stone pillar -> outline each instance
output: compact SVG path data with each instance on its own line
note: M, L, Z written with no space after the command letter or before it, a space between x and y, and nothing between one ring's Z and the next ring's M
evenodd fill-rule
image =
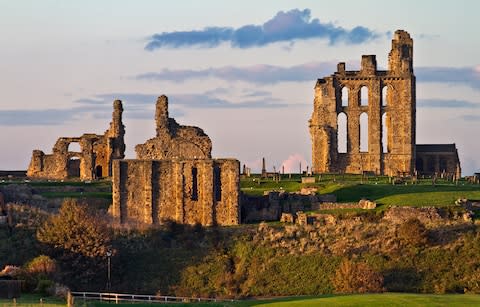
M199 204L202 209L202 225L210 226L214 224L214 180L213 178L214 164L213 160L205 160L198 164L199 175L198 173L199 197Z
M152 208L153 200L153 191L152 187L153 183L152 181L153 167L153 161L149 160L150 161L143 161L143 170L144 174L143 175L144 179L143 186L144 199L143 210L143 222L147 224L153 224L153 212Z
M121 190L121 163L124 161L114 160L112 167L112 201L111 214L118 222L122 223L121 214L121 201L122 203L121 195L122 197Z
M162 136L165 132L170 133L169 129L168 120L169 116L168 111L168 97L164 95L158 97L156 104L156 111L155 115L156 127L156 133L157 137Z

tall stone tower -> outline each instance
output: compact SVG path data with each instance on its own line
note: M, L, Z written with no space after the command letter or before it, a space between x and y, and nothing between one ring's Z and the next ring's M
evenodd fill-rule
M357 173L368 172L390 175L412 173L415 165L415 77L413 73L413 41L407 31L397 30L392 41L392 48L389 54L389 66L387 71L377 70L376 55L362 55L360 71L347 71L344 63L339 63L335 73L327 77L317 80L315 87L314 109L309 124L312 146L312 163L314 173L335 172ZM361 127L361 122L368 124ZM339 133L341 125L343 130Z
M125 127L122 121L123 107L121 100L115 100L113 104L112 121L110 124L110 128L106 134L108 138L109 136L110 141L111 153L112 151L111 158L114 159L122 159L126 156L124 155L125 149L124 137L125 133Z

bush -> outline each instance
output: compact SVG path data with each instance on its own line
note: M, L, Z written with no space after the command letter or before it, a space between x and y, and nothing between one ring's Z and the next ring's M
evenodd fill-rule
M416 218L411 218L404 223L399 226L397 235L399 239L400 239L407 244L418 247L424 245L428 242L428 232L423 223Z
M53 295L55 284L52 280L46 279L40 279L37 284L37 289L36 287L35 291L42 295L49 295L47 296Z
M375 271L365 263L356 263L345 258L341 263L336 271L332 282L335 288L335 292L340 293L375 293L384 291L383 284L383 275Z
M41 255L33 259L25 265L26 270L30 273L36 275L48 276L50 277L54 275L57 269L56 261L45 255Z

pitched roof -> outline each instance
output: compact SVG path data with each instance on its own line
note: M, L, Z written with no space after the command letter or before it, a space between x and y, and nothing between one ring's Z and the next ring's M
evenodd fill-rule
M455 144L416 144L416 152L456 152L456 148Z

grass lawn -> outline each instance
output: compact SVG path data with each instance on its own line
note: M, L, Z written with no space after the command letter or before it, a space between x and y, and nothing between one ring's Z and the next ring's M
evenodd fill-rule
M109 201L112 197L112 193L110 192L43 192L39 194L47 198L94 198L109 199Z
M336 295L317 297L296 297L280 299L264 300L247 300L235 302L211 303L151 304L135 304L135 307L160 306L203 306L207 307L226 306L236 307L259 306L266 306L270 307L283 306L390 306L471 306L480 306L480 295L446 295L414 294L392 293L385 293L383 294L343 295ZM115 305L111 303L98 303L90 304L97 307L127 306L132 304L121 304Z
M243 179L241 181L241 189L244 193L252 195L263 195L264 191L275 190L279 191L294 192L298 191L303 187L314 187L318 189L318 193L323 194L333 194L337 196L337 201L341 203L352 202L357 202L363 198L374 200L379 204L388 205L425 206L444 206L453 205L457 198L480 199L480 185L475 185L462 181L457 184L439 179L434 186L430 179L417 180L417 184L410 184L412 183L392 185L389 181L388 177L382 176L376 177L372 177L367 180L358 175L322 175L322 177L318 178L316 183L302 184L301 179L298 175L291 178L285 177L281 181L276 182L270 179L261 179L257 176Z
M25 307L34 306L51 307L66 306L66 302L61 299L53 297L43 297L38 295L28 294L22 294L20 298L16 299L16 303L15 305L13 299L4 299L0 298L0 307L8 307L12 306ZM40 298L43 302L41 303Z

